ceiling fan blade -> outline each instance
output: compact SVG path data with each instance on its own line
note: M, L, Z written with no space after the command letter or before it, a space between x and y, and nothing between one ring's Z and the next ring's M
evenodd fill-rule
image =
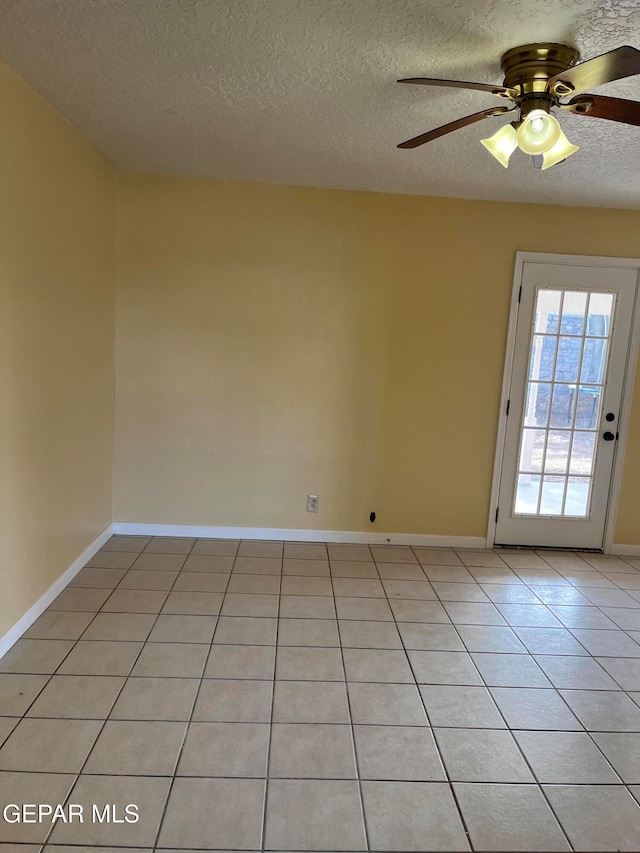
M603 84L634 75L640 74L640 51L631 46L623 46L581 63L549 79L549 88L560 96L583 92Z
M571 99L566 105L576 114L599 118L633 125L640 126L640 102L590 94L588 95L581 95Z
M517 95L517 90L501 86L480 83L432 78L405 78L397 81L401 83L447 87L461 88L477 90L488 92L503 97L511 98Z
M512 111L512 108L504 107L498 107L484 110L467 116L427 132L401 143L397 147L403 149L412 149L461 128L489 117Z

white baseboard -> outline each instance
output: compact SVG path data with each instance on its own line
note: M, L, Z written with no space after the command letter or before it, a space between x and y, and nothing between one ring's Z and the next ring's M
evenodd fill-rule
M611 548L610 554L621 556L640 557L640 545L622 544L616 544L614 543Z
M113 534L113 525L109 525L79 556L38 600L0 639L0 659L42 614L92 557Z
M404 534L351 531L290 529L268 528L203 526L118 522L113 525L114 534L157 536L263 540L306 542L354 543L375 544L400 544L433 547L484 548L487 542L484 537L447 536L423 534Z

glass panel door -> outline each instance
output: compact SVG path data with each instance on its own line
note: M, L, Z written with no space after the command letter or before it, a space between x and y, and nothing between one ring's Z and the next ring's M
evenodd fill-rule
M636 269L528 262L523 265L521 297L516 326L515 354L510 369L511 387L501 472L495 540L496 544L586 548L602 547L629 341L637 278Z

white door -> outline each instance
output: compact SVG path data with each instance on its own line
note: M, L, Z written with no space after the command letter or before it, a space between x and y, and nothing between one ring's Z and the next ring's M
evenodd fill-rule
M603 542L636 290L637 269L525 262L523 267L509 398L505 413L507 420L496 517L495 544L600 549Z

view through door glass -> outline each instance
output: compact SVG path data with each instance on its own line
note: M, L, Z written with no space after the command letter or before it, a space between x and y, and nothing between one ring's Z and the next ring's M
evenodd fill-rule
M516 515L538 515L583 518L588 517L600 418L615 297L609 293L540 289L537 294L530 354L524 416L520 447L514 510Z

